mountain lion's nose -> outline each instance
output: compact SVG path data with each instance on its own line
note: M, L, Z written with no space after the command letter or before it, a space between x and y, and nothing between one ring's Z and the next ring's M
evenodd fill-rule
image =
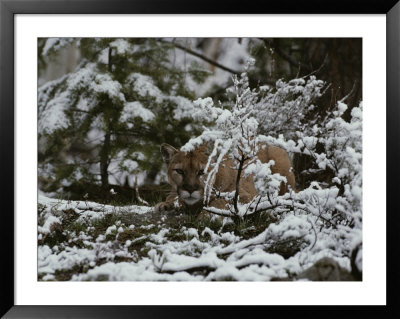
M199 185L197 184L192 184L194 185L188 184L183 184L182 188L186 191L190 192L188 193L193 193L195 191L199 189Z

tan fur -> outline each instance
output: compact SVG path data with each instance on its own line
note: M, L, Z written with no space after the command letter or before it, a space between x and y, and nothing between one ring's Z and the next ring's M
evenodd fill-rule
M179 151L167 144L161 144L161 151L164 160L168 165L168 179L172 189L165 202L158 203L155 208L156 211L168 211L174 209L174 203L178 197L179 207L188 208L193 212L200 212L203 206L203 200L204 186L207 174L201 175L201 171L205 168L209 157L205 154L204 147L195 151L186 153ZM271 168L272 173L278 173L287 178L287 183L282 182L279 194L282 195L288 191L288 184L293 190L295 187L295 178L291 168L291 162L287 152L279 147L269 146L264 144L257 155L259 160L264 163L274 160L275 164ZM232 169L233 163L228 157L223 162L219 168L212 186L222 192L230 192L235 190L236 184L237 170ZM241 177L239 185L239 201L242 203L249 203L257 194L253 181L253 176L251 175L246 178ZM209 206L224 209L227 202L221 199L211 198Z

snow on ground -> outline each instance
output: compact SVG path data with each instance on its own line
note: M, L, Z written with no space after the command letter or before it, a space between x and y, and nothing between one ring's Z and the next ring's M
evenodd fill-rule
M319 232L317 242L312 227L304 215L296 216L292 214L281 220L269 224L264 231L246 238L231 231L205 226L193 228L178 222L174 225L162 223L169 217L165 216L155 220L151 218L154 209L144 206L115 206L83 201L70 201L54 199L39 194L38 203L38 274L39 280L108 281L210 281L218 280L264 281L276 278L288 278L300 273L323 257L331 257L345 269L350 270L350 261L339 248L345 234L339 230L336 235L326 231Z

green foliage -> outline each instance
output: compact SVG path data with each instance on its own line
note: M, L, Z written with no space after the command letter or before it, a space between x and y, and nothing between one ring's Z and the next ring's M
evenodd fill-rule
M176 109L183 103L188 103L195 98L195 94L187 86L186 76L190 76L198 83L204 81L208 74L200 65L192 65L188 72L170 61L172 46L156 39L142 39L138 38L120 39L109 38L53 39L40 39L38 46L40 59L39 70L43 69L48 61L62 48L72 43L80 49L81 61L75 71L51 82L46 83L39 88L39 167L41 179L41 188L47 191L62 191L61 186L67 186L78 180L101 183L106 190L110 181L114 184L123 184L126 178L146 170L148 179L154 180L161 169L162 163L159 153L159 145L164 142L176 145L182 145L191 137L198 133L198 125L184 118L175 116ZM190 122L190 129L185 129Z
M204 69L197 61L193 61L190 66L188 72L192 77L195 82L200 83L204 82L205 81L207 77L211 75L211 72L207 70Z

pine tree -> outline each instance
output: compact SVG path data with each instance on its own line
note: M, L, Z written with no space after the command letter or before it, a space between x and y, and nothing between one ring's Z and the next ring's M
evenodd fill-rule
M58 39L39 39L38 43L40 60L39 70L52 55L57 54L61 48L73 44L80 50L82 58L80 63L74 71L39 87L38 92L39 176L44 190L55 191L78 180L82 180L92 183L101 183L102 187L107 190L110 182L122 184L128 177L132 185L134 175L140 171L147 171L147 179L154 180L159 172L162 164L159 154L159 145L164 142L176 145L181 145L198 132L198 125L177 111L187 109L195 97L194 93L187 88L187 76L199 82L207 75L198 65L188 70L171 63L173 46L160 40L132 38L126 39L104 38Z

